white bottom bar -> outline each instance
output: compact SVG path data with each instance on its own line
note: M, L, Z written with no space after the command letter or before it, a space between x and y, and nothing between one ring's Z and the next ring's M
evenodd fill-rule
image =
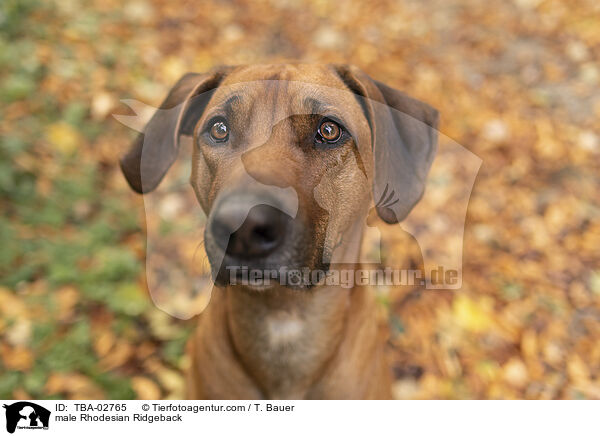
M0 434L5 434L7 420L15 419L14 413L19 407L26 416L18 420L15 435L102 435L113 434L118 435L137 432L146 435L202 434L255 434L263 436L271 435L350 434L388 435L392 434L419 435L524 435L575 435L598 434L598 403L593 401L354 401L30 401L50 411L48 428L40 433L30 431L34 429L43 430L40 413L29 406L15 405L16 401L2 401L7 407L0 420L2 428Z

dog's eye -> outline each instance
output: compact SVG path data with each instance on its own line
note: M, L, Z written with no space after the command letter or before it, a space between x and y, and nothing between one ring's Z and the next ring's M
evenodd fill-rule
M220 119L214 121L210 127L209 132L212 139L217 142L224 142L228 140L229 134L229 128L225 120Z
M319 129L319 133L326 141L331 142L335 141L340 138L341 133L341 129L339 125L333 121L327 120L322 123Z
M323 145L336 146L340 141L344 135L344 128L338 123L330 119L324 119L320 124L315 136L315 143L319 145Z

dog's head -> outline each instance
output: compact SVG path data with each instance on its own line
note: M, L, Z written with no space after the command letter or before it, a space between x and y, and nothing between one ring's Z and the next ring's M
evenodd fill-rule
M227 284L229 276L226 267L241 266L262 270L295 269L326 269L335 258L335 250L348 250L343 241L345 232L357 232L356 222L364 222L373 198L377 214L388 223L396 223L404 219L423 194L425 180L436 151L438 112L431 107L370 78L355 67L336 65L304 65L300 64L218 68L206 74L187 74L176 84L120 164L133 190L144 193L155 189L177 156L180 135L193 136L193 155L191 183L201 206L208 217L205 235L205 245L216 281Z

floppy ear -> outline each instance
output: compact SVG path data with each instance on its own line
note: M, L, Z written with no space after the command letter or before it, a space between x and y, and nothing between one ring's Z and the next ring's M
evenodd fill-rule
M425 188L425 181L437 149L437 131L439 116L438 111L430 106L384 84L372 79L356 67L342 65L334 67L344 82L358 97L371 127L374 162L374 173L373 192L378 214L386 222L392 224L402 221L409 213L422 196Z
M120 161L121 168L131 188L139 193L146 193L155 189L177 157L180 133L192 134L194 120L197 120L209 100L213 90L217 87L232 67L222 67L205 74L189 73L183 76L173 87L166 98L146 126L143 132L136 138L127 154Z

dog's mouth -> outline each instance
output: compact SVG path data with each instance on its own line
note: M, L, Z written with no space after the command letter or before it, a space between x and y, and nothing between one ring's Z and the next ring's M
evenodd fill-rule
M284 287L297 290L307 290L323 283L329 270L329 265L324 265L317 268L284 266L265 268L253 266L239 265L228 265L216 271L215 284L225 287L241 287L256 291L264 291L279 287Z
M319 283L319 276L314 274L315 270L326 272L329 266L318 261L323 257L317 252L317 244L309 229L297 220L287 216L276 216L270 221L273 225L257 224L257 215L272 213L259 207L257 211L252 209L241 227L228 235L219 225L215 225L211 217L205 231L205 247L211 267L212 277L216 284L223 287L240 286L253 290L259 291L282 286L294 289L308 289Z
M300 210L297 203L292 208L294 193L281 191L269 191L268 194L239 189L219 197L211 210L205 231L205 247L211 267L213 280L218 286L240 286L256 290L265 290L273 287L280 286L297 289L305 289L314 286L315 282L309 275L316 268L323 270L328 269L322 264L323 257L318 248L322 246L316 231L317 223L311 223Z
M257 291L262 291L277 287L285 287L293 289L309 289L321 282L320 278L328 271L329 266L312 260L319 259L318 255L305 255L312 252L312 248L306 244L297 244L297 239L305 240L309 238L295 237L290 231L289 238L283 241L280 246L266 257L240 258L231 255L216 243L213 235L206 231L205 236L205 247L211 267L212 277L216 285L224 287L235 286L243 287Z

